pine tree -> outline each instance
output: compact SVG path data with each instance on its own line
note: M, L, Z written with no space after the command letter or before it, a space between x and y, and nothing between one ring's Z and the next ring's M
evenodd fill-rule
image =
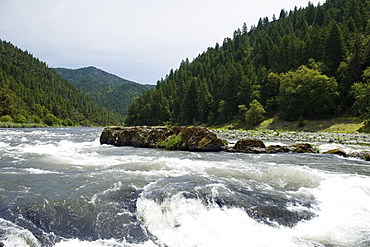
M327 71L329 75L333 76L338 68L339 65L343 58L345 54L344 43L340 28L336 22L332 21L329 27L328 33L327 37L325 41L325 55L324 60L327 67Z
M182 111L184 115L184 119L181 121L185 124L193 124L198 118L198 107L197 109L198 103L196 82L197 80L198 79L195 78L191 79L190 84L187 91L186 92L182 105Z
M283 8L280 12L279 19L285 19L287 16L288 15L286 10L284 9Z

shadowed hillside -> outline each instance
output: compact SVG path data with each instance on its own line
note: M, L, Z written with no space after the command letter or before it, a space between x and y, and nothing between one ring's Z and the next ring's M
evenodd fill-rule
M123 116L127 115L129 105L139 96L154 86L140 84L126 80L114 75L93 67L85 67L87 68L74 69L54 68L61 76L79 88L83 92L87 94L94 102L115 112Z

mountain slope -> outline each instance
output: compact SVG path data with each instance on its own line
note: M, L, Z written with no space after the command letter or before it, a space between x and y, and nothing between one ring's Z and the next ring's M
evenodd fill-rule
M268 17L260 18L259 23L248 31L246 25L234 32L233 38L225 38L223 44L208 49L191 62L187 58L176 71L172 70L157 86L156 90L151 90L137 99L130 107L126 122L130 125L189 124L224 124L230 122L236 122L247 127L252 127L262 121L264 115L271 116L277 115L286 120L325 118L333 115L350 114L366 118L370 117L370 109L368 105L370 94L370 2L365 0L328 0L322 5L315 6L310 2L306 8L296 8L291 11L281 10L279 18L273 17L271 22Z
M47 66L45 62L41 62L26 51L23 51L9 42L0 40L0 121L12 121L22 123L45 123L49 125L91 125L110 125L119 123L119 116L96 104L73 85Z
M153 86L140 84L126 80L101 70L94 67L87 67L85 68L76 69L56 68L53 69L70 82L75 85L83 92L87 94L94 102L115 112L123 116L127 115L129 105L140 95Z

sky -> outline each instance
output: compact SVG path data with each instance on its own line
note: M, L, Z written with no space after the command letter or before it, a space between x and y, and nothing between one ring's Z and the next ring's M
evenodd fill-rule
M93 66L126 79L143 84L154 84L166 75L172 69L177 69L182 61L187 58L191 61L209 47L214 47L216 43L222 45L224 38L233 36L234 31L246 23L248 28L257 24L260 17L267 17L271 20L274 13L278 17L281 9L290 10L308 5L309 0L172 0L23 0L0 0L0 39L10 42L22 49L26 50L42 61L47 63L49 67L61 67L74 69L84 67ZM316 5L320 1L310 1Z

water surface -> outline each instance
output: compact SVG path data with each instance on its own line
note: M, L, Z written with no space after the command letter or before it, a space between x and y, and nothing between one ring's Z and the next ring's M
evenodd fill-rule
M370 162L343 158L333 155L295 154L267 154L201 153L100 145L99 138L102 128L46 128L42 129L0 129L0 246L204 246L370 246ZM335 144L316 143L321 150L334 148ZM347 145L342 147L350 150L367 148Z

